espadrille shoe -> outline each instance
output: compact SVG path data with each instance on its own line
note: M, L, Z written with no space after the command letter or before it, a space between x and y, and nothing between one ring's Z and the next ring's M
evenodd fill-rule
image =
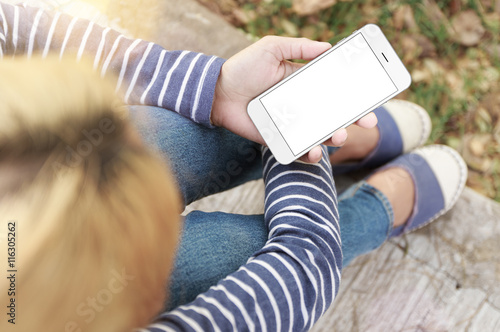
M419 148L410 153L400 156L382 167L378 171L393 167L400 167L406 170L410 175L414 183L415 189L415 199L412 213L404 225L394 228L390 234L390 238L396 236L415 230L424 226L436 219L451 209L457 201L465 186L467 178L467 167L461 156L454 150L448 146L440 145L432 145Z
M392 99L374 111L378 119L379 140L376 146L363 160L356 162L333 165L332 167L334 176L358 170L364 168L370 169L380 166L399 156L425 144L431 132L431 121L429 116L425 109L414 103L408 101Z

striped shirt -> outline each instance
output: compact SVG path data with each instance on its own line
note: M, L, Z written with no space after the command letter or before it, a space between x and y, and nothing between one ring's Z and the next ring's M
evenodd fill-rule
M327 151L323 147L323 158L319 164L308 164L297 161L288 165L282 165L277 162L268 149L263 148L263 176L265 183L265 221L269 231L268 240L263 248L253 255L246 264L188 304L161 315L148 328L141 331L269 331L304 331L310 329L329 307L337 293L339 285L342 260L336 193Z
M279 164L267 148L263 148L263 176L265 183L265 221L269 231L268 241L246 264L189 303L157 317L153 323L141 331L277 331L301 331L310 329L328 308L338 292L342 259L336 192L327 151L323 147L323 158L318 164L308 164L297 161L288 165ZM108 28L104 28L85 20L29 7L0 4L0 56L32 56L35 52L45 56L50 52L55 52L61 56L74 56L77 61L84 55L93 57L95 69L106 75L111 72L117 76L117 90L123 94L125 102L158 106L175 111L201 124L211 126L209 119L215 85L223 60L218 58L186 51L168 51L153 43L128 38Z
M73 57L78 61L84 56L90 59L95 69L103 76L109 76L116 79L116 89L123 97L126 104L139 104L161 107L178 113L208 127L212 127L210 116L215 86L224 60L220 58L190 51L168 51L156 44L138 39L131 39L109 28L102 27L90 21L60 13L22 5L12 5L0 3L0 59L4 56L25 56L30 57L36 54L46 57L49 53L64 56Z

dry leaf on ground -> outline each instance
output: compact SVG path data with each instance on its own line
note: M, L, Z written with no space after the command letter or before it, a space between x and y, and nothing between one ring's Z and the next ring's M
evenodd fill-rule
M456 41L465 46L470 46L477 45L480 41L485 32L485 30L482 25L481 20L474 10L467 10L460 13L453 17L452 22L453 31L452 38Z
M299 15L308 15L313 14L317 12L322 9L328 8L336 3L336 0L294 0L293 2L292 9Z
M491 134L466 134L463 139L463 144L462 155L465 161L470 168L480 172L487 172L491 169L492 162L491 157L490 159L486 153L486 150L489 143L493 141L493 138Z
M417 24L416 24L413 11L410 5L402 5L395 10L393 14L393 24L396 29L400 30L404 27L410 30L418 30Z
M426 16L434 25L438 25L442 24L446 21L446 17L444 13L442 12L440 8L434 0L423 0L423 4L422 2L424 12L425 12Z

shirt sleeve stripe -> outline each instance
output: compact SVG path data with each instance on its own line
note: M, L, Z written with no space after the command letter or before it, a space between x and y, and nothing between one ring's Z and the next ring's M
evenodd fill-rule
M136 39L127 49L125 53L120 72L117 85L115 91L116 93L120 88L123 80L127 67L128 62L130 55L130 54L133 50L142 40L140 39Z
M230 323L233 328L233 332L237 332L236 325L236 320L233 314L218 301L217 300L217 299L200 294L198 297L199 298L205 302L214 306Z
M221 330L215 320L213 316L209 310L205 308L193 305L188 305L184 306L181 306L179 309L187 311L187 310L191 310L207 318L210 322L215 332L221 332Z
M252 263L260 265L271 273L272 276L274 277L281 287L285 295L286 301L288 305L289 311L291 313L295 312L294 311L293 302L290 292L283 279L275 269L268 263L264 261L258 260L256 260ZM290 316L289 331L292 331L294 324L294 315L292 314Z
M309 250L305 249L305 251L311 263L311 265L315 270L316 268L316 273L319 277L319 283L322 301L322 308L319 315L320 316L324 313L325 309L326 298L325 289L325 285L323 275L317 264L314 256Z
M304 295L303 287L302 283L299 279L297 272L284 258L277 254L271 251L270 255L280 261L293 277L297 288L299 293L301 311L304 323L305 322L307 322L309 318L309 315L307 310L305 306Z
M134 88L139 75L146 60L154 44L154 43L150 42L147 47L145 52L142 57L135 71L132 79L126 92L125 97L125 103L128 103L129 98Z
M170 81L172 74L175 70L185 55L188 54L188 51L183 51L178 57L175 62L173 66L168 71L163 85L158 99L158 106L163 107L163 99Z
M270 229L269 235L270 237L272 232L274 236L274 233L281 229L298 231L299 229L296 227L289 225L285 224L281 224L281 225L274 226L274 227ZM320 248L308 238L302 238L297 236L291 235L281 235L279 236L295 239L299 241L304 241L316 248L318 249L316 250L322 251L322 249ZM327 247L332 257L334 257L335 256L333 251L328 242L324 239L320 237L318 237L321 242ZM328 263L330 267L330 275L333 276L333 271L331 267L331 264ZM332 240L335 241L340 247L340 245L336 240Z
M291 174L299 174L312 177L324 183L331 191L330 195L333 194L333 188L330 183L320 176L312 173L298 170L293 170L295 171L285 171L278 174L275 177L268 181L268 185L272 183L274 181L279 179L284 176L287 176Z
M18 40L18 36L19 20L19 8L16 6L14 6L14 15L13 32L12 41L14 48L14 54L16 53Z
M204 331L198 323L193 319L184 314L179 310L176 311L171 314L178 317L190 326L194 331L199 332L204 332Z
M158 329L165 332L176 332L176 330L168 326L161 324L152 324L147 327L150 328ZM145 331L149 332L148 330Z
M61 47L59 57L62 58L64 52L70 36L74 26L78 20L78 17L74 17L71 21L67 29L66 34Z
M61 13L57 12L54 16L48 33L47 38L42 56L44 58L47 56L49 51L52 40L55 30L55 28L60 17Z
M199 100L203 89L203 85L205 81L206 76L209 69L217 57L213 56L212 56L205 66L205 67L203 71L198 85L194 103L193 106L191 116L194 119L196 119L196 112L198 108Z
M82 59L81 58L85 49L86 44L89 36L91 32L94 25L94 22L91 21L88 25L88 26L82 39L82 41L80 45L79 50L77 54L77 59L78 61Z
M255 291L249 286L240 280L232 276L228 276L227 279L233 282L244 291L251 296L255 305L255 309L259 320L259 325L261 326L262 330L263 331L267 331L267 325L263 316L262 310L257 300L257 297Z
M300 199L308 201L319 205L326 209L329 213L332 218L336 218L333 212L329 206L325 203L308 196L304 195L296 194L291 195L283 196L275 200L269 204L265 212L266 216L267 215L272 207L277 204L283 201L291 199ZM279 211L286 211L287 209L285 208L281 210Z
M104 76L111 61L117 49L121 39L124 38L124 35L119 35L114 42L112 48L108 54L108 55L102 67L101 72L101 77L105 77Z
M178 95L175 107L175 111L180 114L180 106L183 99L187 83L196 64L198 60L202 54L200 53L196 55L196 56L191 62L185 75Z
M8 26L6 17L3 10L3 4L0 3L0 15L2 19L3 23L3 33L6 35L8 35L9 29L8 31Z
M166 50L162 50L160 54L159 60L158 60L153 77L150 82L146 89L143 93L140 100L141 104L145 104L145 99L153 85L156 81L160 71L161 67L163 64L163 60L165 56L166 52Z
M315 320L315 309L317 304L318 292L318 282L309 268L309 267L288 248L280 244L276 243L269 243L269 247L275 247L281 250L286 253L296 261L302 268L306 274L307 278L311 283L314 289L314 297L315 297L313 310L311 312L311 320L310 318L311 325Z
M273 309L275 315L276 323L276 329L277 331L281 331L281 327L282 323L281 320L281 316L279 315L280 311L275 298L271 290L270 290L268 285L263 281L261 277L249 269L245 267L242 267L241 270L246 272L250 277L256 281L259 286L263 289L269 300Z
M36 33L38 29L38 25L40 20L43 13L43 9L39 9L35 17L30 34L27 54L28 58L31 57L33 50L34 41Z
M95 56L93 67L96 71L99 65L104 47L106 41L106 37L108 33L111 29L109 28L107 28L102 31L101 39Z
M323 221L325 223L330 223L327 219L321 215L301 205L289 205L284 209L280 210L270 221L268 227L273 227L274 223L283 217L290 216L299 217L296 215L300 214L302 219L306 219L311 223L320 227L326 231L336 240L334 241L340 242L340 234L336 229L323 224L319 224L317 221L313 221L311 218L307 218L303 213L299 213L298 211L306 211L308 215L312 215Z
M226 295L230 302L232 302L238 309L242 315L244 319L246 324L249 328L251 331L255 330L255 325L251 318L250 317L245 307L239 298L227 290L224 285L218 285L214 287L211 289L216 290L220 290Z
M287 238L294 239L296 244L300 244L301 242L305 242L308 244L300 245L304 250L308 256L308 258L311 262L313 267L316 268L318 274L320 278L320 287L322 294L323 304L323 308L326 301L325 292L325 283L321 272L313 258L315 257L307 247L311 247L317 252L321 252L321 249L314 243L310 239L306 238L302 238L295 236L280 236L283 238ZM329 273L329 277L332 281L331 285L329 285L333 288L332 299L335 293L335 276L331 266L330 262L327 262ZM333 258L334 257L333 252L331 252ZM321 314L325 311L322 309Z
M289 188L291 186L299 186L312 189L317 192L322 194L323 197L328 200L333 204L334 202L332 196L331 198L331 194L327 193L321 188L313 184L308 183L304 181L300 182L296 181L298 182L289 182L279 185L275 187L270 191L269 191L265 200L265 204L269 200L271 195L276 192L280 190L285 190Z

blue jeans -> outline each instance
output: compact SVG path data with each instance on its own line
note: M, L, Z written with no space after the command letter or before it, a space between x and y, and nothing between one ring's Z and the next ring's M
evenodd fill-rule
M209 195L221 192L262 176L260 149L257 144L240 137L222 128L210 129L197 124L175 113L160 108L140 106L130 106L131 119L141 134L146 144L152 148L168 162L177 181L185 205ZM194 210L185 217L183 231L169 290L170 294L167 309L189 302L223 278L245 264L249 257L264 245L267 239L267 230L264 223L263 215L243 215L218 212L208 213ZM338 207L339 211L344 267L354 258L377 248L386 240L392 228L393 216L392 208L384 195L365 181L361 181L347 189L339 197Z

